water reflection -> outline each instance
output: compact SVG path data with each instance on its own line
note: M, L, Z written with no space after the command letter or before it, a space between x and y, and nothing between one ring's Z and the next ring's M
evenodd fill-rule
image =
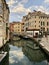
M22 38L22 40L14 42L10 42L14 45L10 45L10 52L9 61L10 65L47 65L48 64L49 65L46 58L47 58L44 53L44 51L43 53L41 49L37 50L34 50L26 46L28 45L25 44L31 43L29 44L33 45L33 41L29 40L23 40Z
M23 39L19 41L13 41L10 43L14 46L21 47L25 45L26 44L26 40L23 40Z
M46 60L46 58L43 52L40 51L42 50L34 50L26 46L27 47L23 47L22 50L24 54L28 57L30 61L39 62L44 61L42 60Z
M7 43L4 48L4 50L6 53L7 51L7 54L5 58L4 58L0 64L1 65L9 65L9 47L8 43ZM1 49L2 51L3 49L3 48Z
M10 61L9 59L10 65L12 65L19 64L21 60L22 58L23 60L23 55L24 57L22 50L21 52L22 48L19 48L14 46L14 49L12 45L10 45L11 50L10 51L10 58L9 56Z

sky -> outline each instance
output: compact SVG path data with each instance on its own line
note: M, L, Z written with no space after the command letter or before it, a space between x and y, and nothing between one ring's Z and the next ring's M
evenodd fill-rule
M28 12L33 12L33 10L45 12L47 14L49 14L49 0L6 0L7 3L9 7L10 11L9 21L11 22L16 21L16 22L19 21L21 22L23 17L24 16L28 14Z

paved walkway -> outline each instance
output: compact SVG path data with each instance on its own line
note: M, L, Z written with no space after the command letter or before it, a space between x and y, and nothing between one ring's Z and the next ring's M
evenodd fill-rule
M49 36L45 37L44 36L41 40L40 44L43 48L49 52Z

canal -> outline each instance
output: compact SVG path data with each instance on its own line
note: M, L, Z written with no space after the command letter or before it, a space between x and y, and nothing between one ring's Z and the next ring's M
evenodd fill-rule
M43 52L41 48L39 48L39 46L35 44L33 41L28 39L29 40L21 39L21 40L19 40L19 41L17 40L17 41L11 41L9 45L9 49L8 50L10 51L8 52L9 54L6 56L4 63L2 65L49 65L49 58L47 54L45 54L45 52ZM34 44L35 44L35 45ZM35 48L34 47L35 47ZM8 61L7 61L8 60ZM7 62L6 61L7 61Z

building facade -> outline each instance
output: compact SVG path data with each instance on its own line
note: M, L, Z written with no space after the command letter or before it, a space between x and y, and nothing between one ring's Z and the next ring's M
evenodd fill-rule
M19 34L21 34L21 22L13 22L14 26L14 33Z
M24 22L21 22L21 34L24 34Z
M39 29L39 31L43 32L41 33L49 32L49 15L44 13L40 11L33 11L35 12L30 13L32 12L27 13L29 14L25 16L24 15L22 21L24 21L24 24L25 28L24 26L25 33L27 28L30 29Z
M26 35L29 37L38 37L39 35L40 34L41 34L39 30L40 29L27 29L26 31Z
M14 22L10 23L10 33L20 34L24 34L24 22Z
M10 14L9 8L5 0L0 0L0 43L1 41L0 46L1 47L3 46L3 42L5 44L9 39L9 12Z
M14 32L14 23L10 23L10 33Z

